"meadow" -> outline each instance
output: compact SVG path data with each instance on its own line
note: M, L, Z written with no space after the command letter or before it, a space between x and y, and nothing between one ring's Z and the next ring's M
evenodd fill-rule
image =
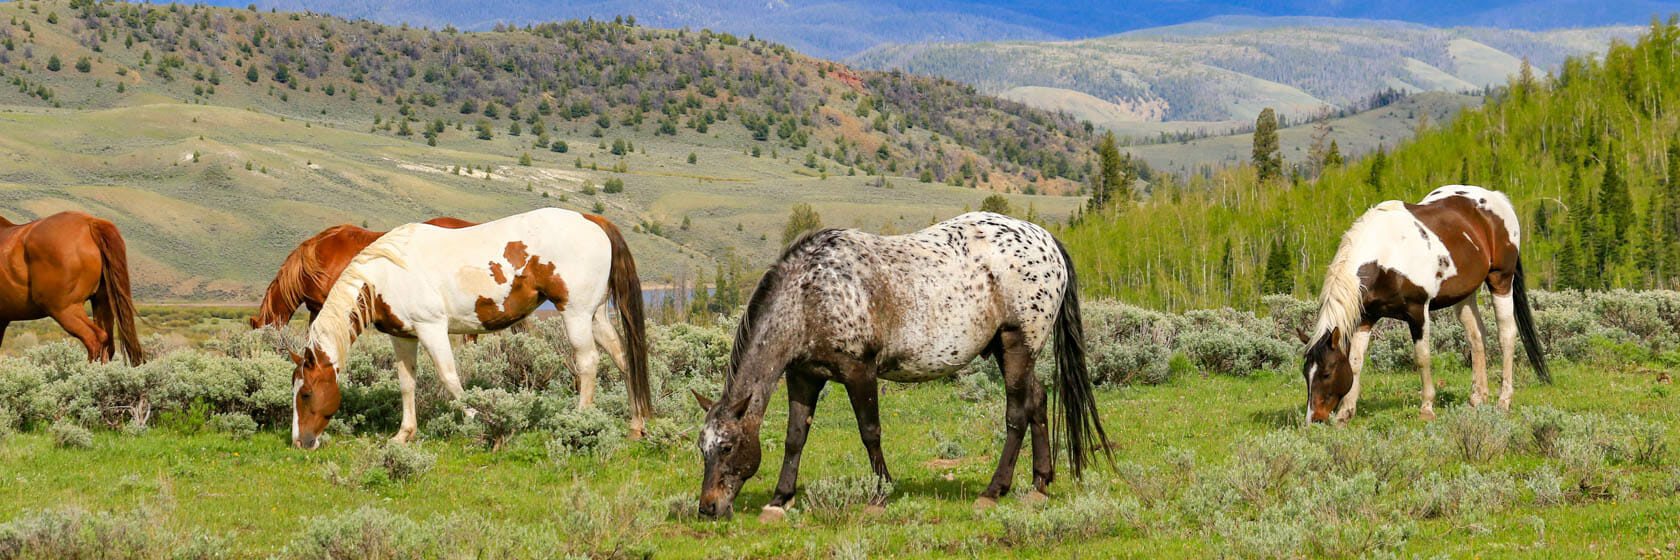
M447 402L423 360L420 438L410 446L386 444L399 416L389 345L381 335L359 341L344 375L345 404L323 449L309 454L287 447L291 366L278 350L299 343L295 330L247 331L206 319L193 328L217 331L197 341L161 332L145 339L154 359L142 366L86 364L75 347L57 341L14 350L0 364L0 512L0 558L65 557L148 558L614 558L1118 556L1281 558L1316 557L1655 557L1675 554L1680 535L1675 397L1667 373L1680 364L1680 292L1539 292L1536 319L1558 382L1541 386L1522 365L1511 412L1469 407L1462 330L1446 319L1433 332L1441 417L1429 423L1417 419L1417 382L1404 329L1390 324L1375 337L1360 413L1348 427L1301 426L1303 392L1293 332L1314 310L1310 303L1274 295L1261 313L1221 309L1170 314L1108 301L1086 302L1091 366L1115 462L1076 482L1063 470L1046 505L1007 499L987 512L970 508L994 467L1002 430L1002 392L996 367L978 361L957 378L919 385L887 384L881 400L886 457L896 479L885 514L862 512L873 485L844 395L824 394L805 459L800 494L783 523L766 525L754 519L772 484L786 412L778 395L765 422L765 468L748 484L730 521L705 521L694 515L701 468L693 440L701 412L687 393L717 394L727 361L733 317L651 327L657 418L644 441L626 441L623 386L609 380L595 410L575 412L557 324L539 320L526 332L496 334L457 350L468 393L462 404ZM482 412L474 421L460 414L463 403Z

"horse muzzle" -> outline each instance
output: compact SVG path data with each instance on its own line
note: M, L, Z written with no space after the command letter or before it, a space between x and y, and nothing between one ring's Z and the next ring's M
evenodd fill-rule
M293 439L293 445L297 448L306 451L312 451L318 448L321 442L320 438L314 435L303 435Z

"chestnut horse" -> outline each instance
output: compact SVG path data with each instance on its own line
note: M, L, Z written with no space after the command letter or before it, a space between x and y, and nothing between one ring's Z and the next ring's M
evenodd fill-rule
M761 460L759 431L770 398L785 371L789 406L784 456L779 480L760 518L768 522L780 519L795 493L800 459L821 389L831 380L845 387L878 485L868 508L882 508L890 475L880 447L878 381L923 382L951 376L979 355L993 356L1004 374L1006 436L995 473L975 504L987 508L1010 489L1025 432L1032 432L1033 490L1028 499L1041 501L1055 473L1055 444L1049 438L1045 389L1035 376L1033 364L1041 349L1054 337L1057 371L1054 382L1059 402L1058 421L1074 477L1080 477L1093 443L1109 453L1086 368L1075 272L1067 253L1048 231L1031 223L992 213L969 213L904 236L877 236L853 230L823 230L794 242L758 283L736 332L729 373L721 396L714 404L695 394L708 413L698 443L705 464L698 510L706 517L728 516L744 482L756 474Z
M348 224L343 224L328 228L301 243L287 256L275 278L268 286L257 315L249 320L253 329L268 326L280 327L288 323L298 306L303 305L309 310L311 323L317 317L333 283L355 255L379 238L385 232L375 232ZM423 222L445 228L456 229L477 224L450 217L439 217Z
M0 252L5 263L0 269L0 338L10 322L50 317L85 346L90 361L108 361L115 357L118 338L122 342L124 353L131 364L141 364L143 356L134 323L135 312L130 291L124 240L111 222L77 212L64 212L21 225L0 218ZM93 320L87 316L83 304L92 300Z
M1530 365L1542 382L1551 382L1533 324L1520 255L1520 229L1513 206L1504 194L1474 186L1450 185L1435 190L1416 205L1395 201L1382 202L1357 220L1343 238L1322 287L1320 311L1313 334L1302 338L1308 343L1303 370L1308 390L1308 422L1326 422L1335 408L1338 422L1347 422L1355 412L1360 389L1359 377L1373 325L1382 318L1402 319L1409 325L1422 384L1420 417L1432 420L1435 390L1430 363L1430 311L1455 306L1468 336L1473 374L1471 405L1480 405L1488 399L1485 348L1475 293L1482 284L1493 294L1504 374L1497 406L1508 410L1512 400L1515 339L1520 332Z
M605 349L627 380L631 409L630 432L637 439L652 411L647 374L647 343L641 290L633 258L618 229L604 218L556 208L545 208L462 229L449 229L414 223L394 229L360 252L334 282L319 316L310 326L304 355L295 355L293 445L311 450L341 403L337 375L354 340L369 324L392 337L403 404L403 421L393 441L406 442L417 429L414 373L418 346L424 346L452 398L463 395L447 335L495 331L514 325L549 300L559 311L572 349L573 370L579 380L578 408L593 406L598 347ZM625 344L609 318L608 296L618 311Z

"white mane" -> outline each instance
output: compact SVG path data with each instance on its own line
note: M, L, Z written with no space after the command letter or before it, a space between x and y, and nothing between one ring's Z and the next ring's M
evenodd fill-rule
M1315 343L1339 329L1344 345L1358 327L1363 316L1363 286L1358 275L1358 267L1365 263L1354 262L1359 244L1374 221L1373 217L1380 213L1404 210L1404 205L1396 201L1388 201L1378 205L1361 216L1344 235L1336 253L1329 266L1320 294L1320 310L1310 343Z
M321 347L335 363L344 355L359 332L363 330L372 318L372 299L363 295L373 286L367 273L369 265L380 260L388 261L399 268L407 268L401 248L420 224L408 224L392 230L358 253L332 286L319 314L310 326L306 348Z

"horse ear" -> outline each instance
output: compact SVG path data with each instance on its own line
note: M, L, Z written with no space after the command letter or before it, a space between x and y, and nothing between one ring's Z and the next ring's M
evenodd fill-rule
M690 392L699 404L703 411L710 411L715 404L715 402L703 396L695 390L691 388Z
M1333 329L1329 335L1329 348L1340 351L1341 349L1342 336L1339 327Z
M735 418L744 418L750 406L752 399L748 398L749 399L743 399L737 404L732 412L733 412Z
M287 351L291 360L297 365L303 365L303 357L298 354L294 351L288 349Z

